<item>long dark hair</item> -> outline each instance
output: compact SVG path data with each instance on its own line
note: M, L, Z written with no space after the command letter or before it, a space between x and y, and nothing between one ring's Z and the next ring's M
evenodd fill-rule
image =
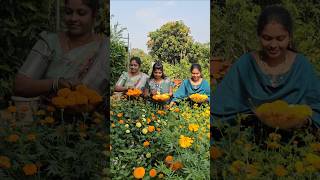
M266 25L273 21L274 21L280 24L288 31L290 39L289 45L287 49L296 52L296 50L293 43L293 21L291 16L288 10L283 7L279 5L272 5L268 6L264 9L263 10L259 16L257 23L257 35L260 36L261 36L261 34Z
M161 78L164 79L166 78L166 75L164 73L163 66L161 62L162 61L156 61L153 66L152 71L150 77L150 79L154 79L154 71L157 70L161 70L162 71L162 75Z

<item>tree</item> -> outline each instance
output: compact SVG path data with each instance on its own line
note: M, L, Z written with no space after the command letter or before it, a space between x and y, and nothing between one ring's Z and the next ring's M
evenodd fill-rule
M159 60L174 64L180 62L180 60L187 56L190 52L193 41L192 37L190 35L190 28L185 25L182 21L177 21L173 22L169 22L165 24L155 31L149 33L148 37L149 37L147 44L149 50L151 55Z

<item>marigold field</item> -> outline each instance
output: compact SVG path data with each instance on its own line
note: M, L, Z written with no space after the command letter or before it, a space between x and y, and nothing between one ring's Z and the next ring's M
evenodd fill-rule
M199 104L190 105L186 101L165 111L162 104L153 103L137 98L131 98L127 99L123 98L120 100L111 99L111 158L111 171L112 179L206 179L210 179L209 142L209 131L210 127L209 123L210 111L208 104L198 105Z

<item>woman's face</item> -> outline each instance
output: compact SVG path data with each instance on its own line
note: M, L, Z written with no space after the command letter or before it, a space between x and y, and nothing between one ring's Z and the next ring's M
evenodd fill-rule
M198 81L201 77L201 71L200 73L199 69L195 68L191 71L191 76L193 77L191 77L193 81Z
M94 23L94 18L92 10L87 6L88 5L83 4L82 0L68 0L67 2L66 0L65 14L64 18L68 32L72 35L78 36L81 35L92 32L92 30Z
M269 58L274 59L282 57L285 53L289 45L289 41L290 39L288 31L280 24L274 21L271 21L273 22L267 24L262 31L260 36L260 40L262 47L266 53L266 54Z
M154 69L153 75L155 79L161 79L163 74L162 70L158 69L156 69L155 71Z
M135 73L139 72L140 65L139 67L139 64L135 61L137 60L133 60L131 61L129 66L130 70L131 73Z

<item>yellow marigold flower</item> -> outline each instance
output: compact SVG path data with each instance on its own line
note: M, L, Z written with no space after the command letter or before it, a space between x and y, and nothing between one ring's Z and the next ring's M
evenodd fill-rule
M7 108L7 109L10 113L14 113L18 111L17 110L16 106L12 106L12 105Z
M150 144L150 142L149 141L145 141L143 144L144 147L148 147Z
M27 136L27 140L30 141L35 141L36 139L36 134L34 133L29 133Z
M148 130L149 129L146 128L142 129L142 133L145 134L149 133L148 132Z
M126 94L130 97L130 96L137 97L141 95L142 93L143 92L139 89L129 89Z
M295 164L295 168L298 174L301 174L305 172L305 169L303 163L301 161L297 161Z
M35 164L31 163L32 164L28 164L24 165L23 170L25 174L25 175L29 176L33 175L37 173L37 166Z
M11 167L11 163L9 158L6 156L0 156L0 168L9 169Z
M207 100L208 98L208 96L204 94L200 94L196 93L197 94L193 94L188 97L193 101L197 103L201 103Z
M271 133L270 132L269 137L272 141L276 141L276 142L280 141L281 137L281 135L276 133Z
M12 134L8 136L6 140L9 142L14 143L18 141L19 139L19 135L15 134Z
M197 124L190 124L188 128L189 130L190 131L197 132L199 128L199 125Z
M311 143L310 146L312 150L312 151L316 152L320 152L320 143Z
M76 86L75 89L77 91L84 94L88 89L86 85L82 84L80 84Z
M182 135L180 135L179 143L180 147L185 148L187 148L191 146L193 142L192 138Z
M153 126L148 126L148 130L149 132L153 132L155 129L155 127Z
M268 148L271 149L276 149L280 148L280 144L276 142L268 142L267 145Z
M157 171L153 168L149 171L150 178L151 176L152 178L156 176L157 175Z
M71 92L72 91L68 88L63 88L59 90L58 90L57 94L59 97L63 97L64 98L68 96Z
M161 130L161 128L156 128L156 129L159 133Z
M215 160L222 156L222 151L218 148L215 146L211 146L210 151L210 155L211 159Z
M112 122L111 127L113 127L114 129L115 125L114 122L113 124Z
M164 174L162 173L161 172L158 176L160 180L161 179L164 178Z
M142 167L136 167L138 168L134 168L134 172L133 173L134 177L138 179L142 179L144 177L145 173L145 169Z
M317 155L312 153L308 153L306 156L305 160L309 163L313 165L312 166L319 170L320 170L320 156Z
M152 96L152 99L159 102L165 102L169 100L170 98L169 94L167 93L163 94L159 94Z
M283 165L279 165L275 167L277 168L274 169L274 174L275 172L276 176L283 177L281 176L285 176L289 173L288 172Z
M257 176L258 174L258 169L256 168L257 167L251 164L250 164L246 166L245 171L247 174L247 178L250 179L251 179Z
M52 100L53 105L54 105L59 108L65 108L67 106L67 102L65 98L61 97L53 97Z

